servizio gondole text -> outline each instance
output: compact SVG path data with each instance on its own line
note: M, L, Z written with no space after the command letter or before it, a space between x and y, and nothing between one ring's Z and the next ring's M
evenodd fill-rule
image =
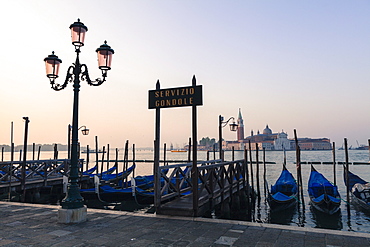
M202 85L196 86L175 88L156 90L149 90L149 109L158 108L178 107L187 106L198 105L202 105Z

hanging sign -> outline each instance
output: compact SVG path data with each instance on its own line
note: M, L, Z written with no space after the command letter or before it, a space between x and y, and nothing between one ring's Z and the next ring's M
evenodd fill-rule
M184 87L154 90L149 90L149 109L162 108L179 107L199 105L202 105L202 85L196 86Z

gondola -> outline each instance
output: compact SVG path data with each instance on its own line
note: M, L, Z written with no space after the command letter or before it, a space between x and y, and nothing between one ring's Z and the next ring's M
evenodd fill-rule
M308 183L308 192L310 199L311 205L316 209L322 212L330 215L334 214L339 211L340 207L341 199L337 187L327 180L321 173L317 172L311 164L311 171Z
M108 181L102 181L105 185L100 185L100 180L98 176L94 176L94 181L95 187L87 189L80 189L81 195L87 200L96 198L100 201L110 203L114 203L123 201L134 198L138 203L143 204L152 204L154 200L154 194L153 190L154 184L154 175L149 175L145 176L138 176L134 178L131 178L131 181L125 182L123 188L121 179L118 187L113 187L106 182ZM164 185L165 179L161 178L162 187ZM169 171L165 168L162 172L165 174ZM171 183L175 183L177 178L173 178ZM108 176L114 175L113 173Z
M144 190L138 187L135 187L135 193L134 195L138 203L143 204L153 204L154 200L154 193L153 189L149 190ZM179 195L183 196L188 195L192 193L192 190L188 190L185 192L183 192ZM167 193L168 192L163 192L165 193L161 195L166 195ZM168 199L164 201L171 200L172 199Z
M98 166L95 166L91 168L86 171L83 172L83 175L86 175L91 174L96 171L97 167Z
M132 196L132 188L126 188L120 189L118 188L114 188L109 185L102 185L97 187L100 189L94 188L84 189L80 189L80 193L85 200L94 200L98 199L99 201L111 203L115 203L124 201L130 199Z
M287 209L296 205L297 199L298 187L296 181L291 173L287 169L285 165L283 165L283 169L279 177L275 183L275 185L271 186L271 190L268 192L268 196L267 200L270 207L271 212L275 212Z
M136 176L135 179L135 186L145 190L150 189L154 186L154 175L146 175L142 176ZM123 182L123 180L121 180L116 183L118 187L131 187L131 180L127 182ZM162 168L161 173L166 174L168 173L169 169L163 169ZM162 178L161 177L161 181L162 185L164 183L164 179Z
M353 201L357 203L360 207L364 209L365 211L370 212L370 183L362 179L358 176L348 171L348 176L349 188L351 192ZM347 186L346 175L345 171L344 173L344 181L346 186Z
M125 183L125 187L112 187L110 184L100 185L100 181L97 176L94 178L95 182L95 187L87 189L80 189L81 194L85 200L93 200L97 199L103 202L112 203L121 202L127 200L141 198L140 202L144 204L149 204L153 203L154 194L153 189L154 184L153 175L147 176L140 176L133 178L129 182Z
M103 175L103 176L108 174L112 174L117 168L117 166L112 166L112 167L108 169L108 170L98 174L96 173L87 173L83 175L89 175L87 176L94 177L96 175L100 177ZM90 170L92 170L91 168Z
M136 165L134 164L131 166L126 170L122 172L116 173L104 174L100 176L99 177L107 183L113 183L117 184L121 179L121 181L126 178L133 172L136 167Z
M122 202L122 201L131 199L135 194L134 192L137 190L142 192L146 189L152 189L154 184L153 182L152 175L147 176L138 176L134 178L131 178L131 181L125 182L124 187L120 186L115 186L105 180L102 180L97 176L94 177L94 182L95 186L92 188L84 189L80 189L81 194L85 200L93 200L97 199L100 201L110 203ZM121 186L122 184L122 180L119 181ZM111 174L108 176L112 176L115 174ZM130 170L131 166L127 171Z

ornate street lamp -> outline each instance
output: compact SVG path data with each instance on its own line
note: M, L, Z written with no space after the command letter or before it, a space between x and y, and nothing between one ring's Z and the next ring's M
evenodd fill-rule
M85 35L88 29L79 19L71 25L70 24L72 43L75 47L76 57L75 63L68 68L66 78L63 84L56 83L56 79L58 78L59 68L62 61L53 53L44 59L46 67L46 74L50 81L52 88L57 91L64 89L69 82L73 83L74 93L72 127L71 165L68 188L66 196L61 203L62 209L76 209L83 208L83 199L80 194L78 184L78 128L78 110L79 96L80 80L85 81L85 79L90 86L98 86L106 81L107 73L111 68L112 55L114 54L114 50L105 42L96 51L98 55L98 62L99 68L102 72L102 79L99 78L94 81L90 79L87 67L85 64L81 64L79 60L80 49L84 44ZM88 129L84 128L83 133L88 133Z
M231 131L236 131L238 128L238 124L235 123L235 119L234 117L230 117L227 121L222 121L224 120L223 116L219 115L219 155L221 160L224 161L224 159L222 149L222 128L226 126L232 118L233 122L229 124L230 130Z

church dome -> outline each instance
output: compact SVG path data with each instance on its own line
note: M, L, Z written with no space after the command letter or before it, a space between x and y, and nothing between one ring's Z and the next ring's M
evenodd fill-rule
M263 134L267 135L271 135L272 133L272 131L268 126L267 124L266 127L263 131Z

